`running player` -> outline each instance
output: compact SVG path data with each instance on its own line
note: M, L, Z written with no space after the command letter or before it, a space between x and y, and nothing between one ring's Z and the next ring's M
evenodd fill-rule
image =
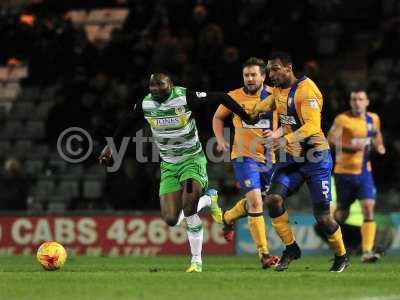
M285 53L274 53L269 59L267 65L269 76L274 86L272 93L267 99L258 103L254 109L253 114L255 116L261 113L277 110L284 133L283 137L278 138L272 137L270 146L275 150L279 150L278 161L275 165L270 187L265 200L273 226L286 247L275 270L280 271L286 270L291 262L301 256L301 251L297 244L289 223L288 214L284 205L284 200L289 196L297 191L303 183L307 183L312 199L314 215L318 225L326 234L330 245L335 254L334 260L330 272L341 272L347 267L347 258L346 251L343 241L340 227L330 214L332 158L330 154L329 145L321 129L321 112L323 100L320 91L312 80L304 76L297 78L294 74L290 56Z
M380 128L380 120L378 115L367 111L369 100L365 89L354 89L350 95L350 110L340 114L336 117L328 135L329 142L336 147L336 161L334 172L336 182L337 200L337 208L335 214L336 221L343 224L348 217L351 204L357 199L361 200L362 211L364 220L361 227L362 255L362 261L366 263L371 263L378 260L379 255L373 252L376 229L376 225L374 221L374 211L376 195L376 190L372 174L371 164L369 156L372 145L378 153L383 155L386 152Z
M200 142L195 121L192 115L192 111L199 110L206 104L215 102L225 105L250 123L249 117L243 109L226 94L218 93L193 92L181 87L173 86L170 76L164 73L157 73L150 76L149 87L150 93L141 101L135 105L134 109L119 125L114 135L114 143L118 146L125 135L133 130L137 131L143 124L143 116L150 125L155 142L160 150L161 162L161 179L159 191L162 217L168 225L173 226L179 222L179 215L183 212L187 225L187 232L192 255L191 265L186 272L202 272L202 261L201 254L202 250L203 232L202 222L197 212L206 206L210 207L213 219L222 224L222 214L217 202L217 194L215 190L208 191L208 195L201 196L206 189L208 184L206 165L207 161ZM109 163L113 157L112 149L108 144L103 150L99 158L100 163Z
M219 151L228 151L229 145L224 137L224 133L225 119L232 117L234 129L234 137L231 157L235 175L242 191L247 197L241 200L230 210L225 212L223 216L224 225L224 236L228 241L232 239L234 221L243 215L247 212L250 232L259 254L261 264L264 269L275 265L278 261L278 257L270 255L267 243L262 197L261 192L265 192L269 185L269 180L272 173L272 152L268 156L269 162L266 163L265 147L262 143L263 139L263 130L272 130L277 128L277 118L275 113L267 113L257 124L249 125L241 120L239 116L232 114L232 112L224 106L220 105L215 114L213 120L213 129L218 143L217 147ZM244 87L232 91L228 93L233 99L247 109L251 109L256 103L270 95L270 88L262 86L266 75L266 63L261 59L253 57L244 62L242 71Z

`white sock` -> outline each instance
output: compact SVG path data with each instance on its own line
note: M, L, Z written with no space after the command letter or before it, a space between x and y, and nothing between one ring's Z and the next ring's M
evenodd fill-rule
M192 258L191 262L202 263L201 252L202 252L203 234L203 228L201 218L196 214L193 215L188 217L186 217L187 227L187 233L190 246L191 250Z
M197 211L198 212L202 209L206 207L210 207L211 205L211 197L208 195L204 195L200 197L198 202Z
M211 205L211 197L208 195L203 195L199 200L198 202L197 211L198 212L202 209L206 207L210 207ZM185 217L183 211L183 209L180 213L177 223L175 226L179 226Z

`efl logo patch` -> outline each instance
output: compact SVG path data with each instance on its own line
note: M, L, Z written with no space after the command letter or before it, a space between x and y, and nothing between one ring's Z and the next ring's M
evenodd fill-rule
M317 100L315 99L309 99L308 102L309 100L309 104L310 108L317 109L318 109L319 106Z

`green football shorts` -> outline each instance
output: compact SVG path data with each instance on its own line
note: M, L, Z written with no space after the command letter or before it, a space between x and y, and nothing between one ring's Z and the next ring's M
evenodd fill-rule
M183 188L181 183L188 179L192 179L198 181L205 190L208 185L208 179L206 167L207 163L207 160L203 152L202 152L182 162L178 163L171 163L163 161L160 163L161 178L159 194L160 196L168 193L179 191Z

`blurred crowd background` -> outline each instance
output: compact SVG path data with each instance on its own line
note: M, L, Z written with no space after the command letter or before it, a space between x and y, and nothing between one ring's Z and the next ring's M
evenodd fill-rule
M378 188L377 209L384 212L400 210L400 116L400 105L398 97L400 89L400 2L395 0L306 0L302 1L244 0L228 1L206 0L202 1L178 0L159 1L149 0L95 0L87 1L31 0L0 1L0 161L2 168L0 176L0 210L25 210L29 212L63 212L69 210L157 210L159 206L158 194L159 170L157 163L140 164L135 159L135 145L131 145L121 170L115 173L108 173L97 162L97 156L105 144L104 136L111 136L119 121L148 91L148 77L154 70L167 70L172 74L175 84L197 90L226 91L242 86L241 63L252 55L265 59L272 50L287 50L293 55L296 73L307 75L318 84L324 96L323 126L326 133L336 114L348 109L349 93L352 87L362 85L367 87L371 101L370 110L380 114L387 153L384 157L372 155L375 178ZM75 126L85 128L94 139L94 153L83 163L71 164L63 160L57 152L57 138L64 129ZM210 185L219 190L226 205L240 197L229 163L209 163ZM203 143L213 136L211 122L215 107L209 106L196 115ZM309 210L311 206L306 190L290 200L288 206L298 210ZM151 152L151 144L142 151Z

